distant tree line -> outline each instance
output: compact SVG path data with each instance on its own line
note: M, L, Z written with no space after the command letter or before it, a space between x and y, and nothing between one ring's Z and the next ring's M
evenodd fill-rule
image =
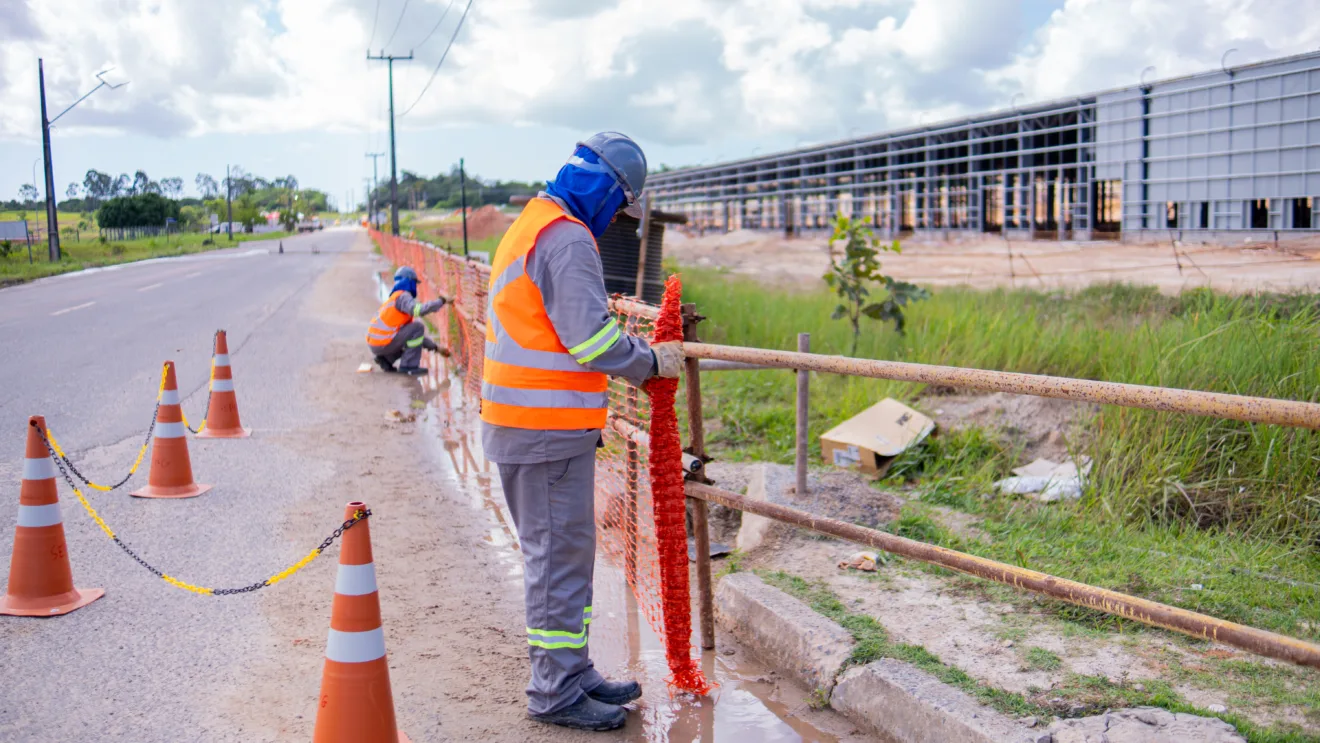
M459 167L455 164L448 173L444 173L428 178L407 170L403 171L399 181L399 204L401 208L458 208L462 200ZM488 180L468 171L466 178L467 203L471 208L487 204L503 205L508 203L510 196L522 194L534 194L545 187L543 182L534 183L513 181ZM387 179L375 190L375 197L382 208L389 203L390 187Z

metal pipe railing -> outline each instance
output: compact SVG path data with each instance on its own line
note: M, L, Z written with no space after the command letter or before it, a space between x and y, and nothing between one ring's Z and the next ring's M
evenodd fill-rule
M803 370L1028 395L1222 418L1248 422L1320 429L1320 404L1199 391L1028 374L814 354L698 343L684 343L684 351L689 358L749 364L774 368Z
M686 495L878 549L912 559L1003 584L1142 623L1233 646L1256 654L1320 669L1320 647L1312 643L1143 599L863 527L784 506L754 499L690 480L686 485Z

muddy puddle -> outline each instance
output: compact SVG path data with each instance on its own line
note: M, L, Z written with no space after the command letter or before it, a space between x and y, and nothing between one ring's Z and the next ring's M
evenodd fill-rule
M664 681L668 673L661 639L652 631L626 583L622 571L601 556L596 567L591 647L595 666L609 678L638 678L646 692L637 705L643 725L630 724L618 740L658 742L665 741L848 741L873 740L860 735L851 724L831 711L813 709L805 692L749 658L726 636L719 637L717 650L702 652L703 671L720 686L708 697L670 696ZM521 591L522 564L515 527L505 503L496 466L485 459L481 450L476 404L464 399L461 378L446 373L442 358L430 359L431 375L417 379L411 406L422 440L461 500L487 521L485 540L493 556L504 564L506 579L514 590Z

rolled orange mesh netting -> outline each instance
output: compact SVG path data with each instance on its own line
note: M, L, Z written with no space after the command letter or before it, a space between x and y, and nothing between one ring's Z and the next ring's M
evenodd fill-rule
M649 462L655 529L658 551L667 661L672 674L669 683L680 690L704 694L712 688L691 656L691 604L689 584L682 449L675 404L678 380L656 377L646 382L644 388L650 398L651 405ZM684 336L680 309L682 282L676 274L667 279L654 334L654 342L681 341Z
M598 455L595 499L598 545L602 557L622 569L642 614L665 646L672 689L704 694L712 687L691 657L691 623L681 446L675 409L677 380L655 380L644 390L616 377L609 382L609 420ZM486 335L488 266L422 242L371 231L371 235L392 265L412 265L419 273L419 299L427 301L442 293L451 303L432 319L436 341L450 350L449 364L463 376L464 398L475 405L479 398ZM675 276L667 282L664 304L659 308L629 298L611 298L611 314L625 333L651 341L682 340L681 284Z

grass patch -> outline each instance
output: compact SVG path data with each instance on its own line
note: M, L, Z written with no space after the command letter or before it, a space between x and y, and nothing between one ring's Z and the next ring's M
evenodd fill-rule
M276 240L291 236L286 231L257 234L235 234L233 244L223 235L188 233L132 240L102 242L93 235L85 235L82 241L61 239L61 261L53 263L46 259L47 249L45 243L32 245L33 262L29 265L26 245L15 249L11 255L0 258L0 284L16 283L83 269L125 263L152 258L176 256L226 248L245 242L257 240Z
M858 356L1218 391L1309 401L1320 399L1320 366L1313 364L1314 340L1320 329L1320 298L1309 295L1231 296L1198 290L1167 298L1151 288L1104 284L1074 293L944 288L912 309L904 337L873 323L864 333ZM1309 544L1320 538L1320 437L1304 430L1106 407L1090 428L1096 468L1087 503L1106 519L1140 523L1189 524ZM828 319L835 302L826 291L782 291L715 271L685 270L685 301L693 301L709 319L702 326L703 341L792 350L798 332L811 331L813 351L845 353L851 340L847 324ZM789 372L771 371L710 374L705 377L706 414L713 424L707 443L723 458L791 462L794 437L794 386ZM923 389L915 384L814 374L810 424L812 452L819 457L818 434L884 397L913 400ZM974 472L997 468L1009 452L987 456L985 441L966 464ZM921 476L923 464L913 460L908 473Z
M1023 659L1027 667L1032 670L1043 671L1054 671L1062 667L1062 662L1058 655L1046 649L1038 647L1029 647L1024 652Z
M845 666L865 664L881 658L892 658L910 663L1004 714L1018 717L1032 715L1047 720L1053 717L1084 716L1115 708L1151 706L1208 717L1218 717L1232 724L1251 743L1318 743L1320 738L1288 725L1263 727L1232 713L1213 713L1190 704L1165 681L1143 681L1140 688L1125 681L1114 683L1103 677L1067 673L1062 683L1047 691L1040 690L1024 695L993 687L944 662L923 647L893 642L882 625L873 616L851 613L824 583L807 580L783 571L757 573L765 582L806 603L814 610L838 623L851 633L857 644ZM1039 670L1057 670L1063 664L1058 656L1043 648L1033 647L1026 650L1026 662L1039 665ZM1313 696L1298 699L1297 704L1314 704Z

